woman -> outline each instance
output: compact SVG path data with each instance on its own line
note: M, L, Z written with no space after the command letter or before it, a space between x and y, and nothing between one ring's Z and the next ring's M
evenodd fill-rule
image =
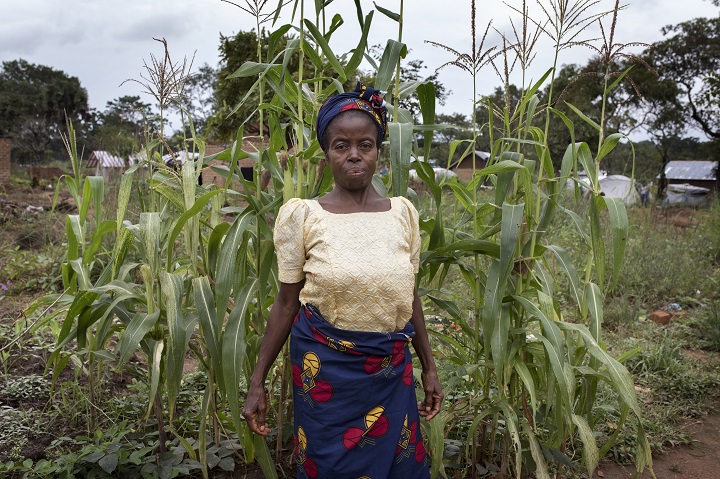
M298 477L344 479L429 478L428 462L419 427L419 417L430 420L439 413L443 397L429 343L421 303L414 289L414 276L418 269L420 242L417 210L404 198L382 198L371 185L387 125L385 103L375 90L359 84L355 91L329 98L320 109L317 122L318 137L334 178L334 190L317 200L290 199L280 210L275 227L275 241L281 287L271 310L256 366L252 376L243 413L252 431L263 436L270 432L265 419L267 406L264 385L268 371L290 333L294 389L295 427L295 450L298 466ZM421 404L416 403L411 355L407 344L411 341L420 361L425 398Z

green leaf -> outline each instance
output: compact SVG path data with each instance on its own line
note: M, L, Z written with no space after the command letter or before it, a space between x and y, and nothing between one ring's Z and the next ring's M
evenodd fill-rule
M429 162L425 161L414 161L412 164L418 176L428 187L433 196L436 205L439 205L441 198L441 187L436 183L434 171Z
M240 78L252 76L267 72L270 69L279 69L280 65L276 64L260 63L251 61L247 61L241 65L241 67L227 77L228 79L235 78Z
M135 168L130 168L132 169L125 171L121 177L118 195L116 215L116 224L118 231L120 230L126 213L133 184Z
M222 244L222 240L225 236L230 228L230 223L222 222L217 225L212 231L208 240L207 252L208 258L208 265L207 263L208 272L211 278L215 279L216 275L217 259L220 254Z
M68 215L67 220L71 228L73 239L77 244L84 247L86 230L79 215ZM74 258L69 257L68 255L68 259L78 259L76 255Z
M106 473L110 474L114 472L117 467L119 458L117 453L110 453L105 455L98 462L98 464Z
M363 22L361 17L362 12L359 6L358 0L356 0L356 4L358 7L358 15L360 15L361 25L362 31L360 39L345 67L345 74L346 78L352 78L355 74L362 61L364 52L367 46L367 40L374 12L370 11Z
M249 306L252 301L258 286L258 280L254 279L245 283L236 296L234 310L230 313L222 339L222 353L224 386L237 432L240 436L241 427L244 423L244 419L241 414L239 392L240 384L245 364L247 343L246 338L246 320Z
M165 366L165 377L171 421L174 414L176 397L179 394L187 343L186 330L181 303L183 292L183 281L180 275L161 271L159 277L166 314L168 332L167 341L167 356Z
M101 176L88 176L86 179L86 185L88 181L92 191L92 195L94 206L94 212L96 224L100 222L102 217L102 206L104 198L104 178Z
M381 59L376 76L374 89L386 91L389 87L395 73L397 64L401 58L405 58L407 54L407 46L404 44L391 39L389 39Z
M627 241L628 236L629 224L626 207L622 199L604 196L603 199L609 214L609 218L612 230L613 248L613 257L612 286L614 287L617 283Z
M251 218L249 214L244 214L237 217L227 234L223 242L218 260L216 281L215 286L216 316L220 320L224 320L233 286L239 278L235 278L235 267L238 251L242 242L243 236L249 225Z
M598 191L599 187L597 172L593 161L591 152L587 143L578 143L577 154L578 158L590 181L590 189L594 191Z
M192 206L183 213L177 220L168 238L168 244L173 245L176 239L189 219L197 215L209 203L213 196L223 193L223 190L219 189L215 189L208 192L197 199ZM172 255L168 253L166 263L166 271L170 272L171 266L171 262Z
M613 151L620 139L627 137L621 133L613 133L605 138L598 152L596 160L598 163L608 154Z
M581 309L583 304L583 297L580 279L576 270L570 259L568 254L562 247L551 245L546 248L554 254L558 262L558 266L565 272L570 282L571 295L574 298L579 309Z
M575 227L576 231L581 237L586 245L590 247L590 238L587 232L587 225L584 219L582 218L576 213L570 209L566 208L560 206L559 209L568 215L571 219Z
M92 262L95 255L102 245L102 242L106 234L116 231L116 222L107 220L101 223L93 232L90 245L85 250L83 254L83 263L88 264Z
M523 422L523 428L526 435L527 435L530 448L531 455L535 463L535 475L537 479L550 479L546 461L542 451L542 449L529 423L525 419Z
M221 337L220 332L221 325L218 324L213 294L208 277L202 276L192 280L195 303L198 313L203 339L207 348L216 376L220 376L222 367L222 361L219 342Z
M278 477L275 464L264 437L262 436L253 434L253 442L258 462L260 464L263 474L266 479L277 479Z
M585 300L590 316L589 329L595 340L600 343L601 328L603 317L603 299L598 285L591 282L585 286Z
M577 156L577 146L575 143L571 143L567 147L562 159L561 164L561 169L559 181L560 181L560 187L563 188L565 180L569 177L572 171L576 170Z
M584 121L589 125L599 132L601 131L601 127L594 121L588 117L577 108L571 104L567 102L564 103Z
M305 18L304 23L312 37L322 50L326 58L337 74L341 82L345 82L347 79L345 75L345 70L330 47L325 38L314 24L309 20Z
M513 363L513 368L517 373L529 395L530 399L530 404L532 409L533 415L533 419L536 415L536 409L537 405L535 389L535 383L529 370L526 364L518 360Z
M376 9L385 15L389 18L399 23L401 19L400 14L396 13L393 12L385 8L378 6L377 3L373 2L374 5Z
M583 339L585 345L590 355L599 360L605 367L611 379L610 386L617 392L624 404L628 406L639 419L641 414L634 387L632 377L625 367L612 357L598 345L587 328L583 325L572 323L562 322L558 322L559 329L578 332Z
M572 413L572 421L577 428L580 439L583 444L582 452L583 462L584 463L588 473L588 477L593 477L594 472L599 462L599 452L593 432L584 417Z
M423 432L427 435L429 446L429 452L431 457L444 457L445 444L444 439L444 433L446 425L454 417L446 412L442 412L428 423L421 424L426 427ZM448 479L445 471L445 466L443 461L431 461L431 478L440 478Z
M330 26L329 26L325 35L325 38L329 41L331 36L338 28L344 24L344 18L339 14L335 14L332 19Z
M604 205L604 196L593 196L590 200L589 216L590 220L590 235L593 257L598 284L604 285L606 256L605 253L605 245L602 233L602 228L600 220L600 212Z
M137 349L140 342L145 336L155 325L159 317L160 310L150 314L140 313L135 314L123 333L119 346L120 356L119 364L124 364Z
M268 58L276 54L277 47L280 45L280 41L285 34L292 28L292 24L286 24L281 26L276 29L269 35L268 42Z
M436 98L435 85L431 81L418 86L417 90L423 122L424 125L433 125L435 122L436 115L435 117ZM424 157L427 162L430 157L430 153L434 132L431 128L424 132L423 144L424 142Z
M152 352L149 358L150 362L149 366L150 372L150 393L148 405L148 409L146 412L146 416L148 415L153 406L156 396L158 393L161 375L162 354L164 350L164 341L151 341L149 349Z
M390 158L392 181L392 194L395 196L406 196L409 178L409 169L412 146L412 132L413 128L411 123L399 123L393 122L388 125L388 130L390 138Z
M145 259L154 277L157 274L159 265L160 245L160 213L153 212L141 213L139 227L145 254Z

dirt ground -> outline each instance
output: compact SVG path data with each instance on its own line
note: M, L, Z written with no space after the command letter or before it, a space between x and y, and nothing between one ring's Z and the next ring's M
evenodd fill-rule
M679 479L683 478L702 479L717 479L720 475L720 415L716 412L686 425L693 443L669 449L664 449L662 454L653 456L653 469L657 479ZM623 466L607 461L603 461L595 473L594 477L606 479L622 479L634 477L635 468L630 466ZM647 469L637 479L648 479L653 478Z

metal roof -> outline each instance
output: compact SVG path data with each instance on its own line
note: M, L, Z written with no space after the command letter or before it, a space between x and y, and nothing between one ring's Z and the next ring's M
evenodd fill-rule
M86 167L94 167L98 166L106 168L120 168L125 167L125 160L118 156L112 155L106 151L101 151L97 150L92 152L86 164Z
M718 162L710 161L670 161L665 168L665 174L667 179L672 180L695 180L714 181L717 177Z

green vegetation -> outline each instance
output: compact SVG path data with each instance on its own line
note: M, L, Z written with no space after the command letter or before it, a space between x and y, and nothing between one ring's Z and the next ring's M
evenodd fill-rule
M512 87L506 77L501 100L477 96L481 109L472 107L466 129L455 137L434 115L438 93L432 79L402 82L402 3L398 13L380 7L367 13L355 2L362 35L354 49L340 56L330 44L343 19L325 20L324 2L315 2L314 19L308 16L301 0L292 21L263 36L261 24L276 13L261 2L247 4L256 21L255 57L240 64L228 77L244 79L250 85L234 111L243 112L231 147L211 157L205 155L206 142L187 116L179 137L198 156L175 171L159 159L169 146L162 134L163 112L182 104L188 82L186 63L172 64L169 53L148 68L148 88L163 106L155 127L144 118L138 164L113 181L82 174L82 156L73 122L63 139L74 175L63 177L58 193L69 197L72 212L2 218L0 356L3 362L0 397L4 411L0 428L11 441L0 445L0 477L222 477L223 471L255 468L271 479L291 467L291 370L286 350L269 375L273 431L268 441L250 434L240 412L244 389L256 359L268 309L279 288L271 231L278 208L291 197L313 198L329 190L332 180L312 128L319 104L358 76L374 14L383 14L397 22L397 40L389 39L372 75L375 87L386 91L391 113L387 151L392 173L374 183L383 194L411 196L420 210L423 251L417 285L428 315L448 399L444 413L423 427L433 459L432 477L479 477L500 472L513 477L590 476L604 455L635 464L638 471L651 466L650 448L686 441L677 418L698 416L711 407L720 374L716 358L720 268L720 209L697 211L697 226L679 231L667 211L629 210L618 200L600 194L598 171L624 138L613 122L613 97L628 78L609 54L597 60L602 80L594 87L600 102L587 111L571 102L558 106L561 54L589 22L602 21L610 35L597 49L621 53L624 46L611 43L620 5L603 12L595 1L558 2L562 9L547 8L547 18L520 17L524 36L537 21L556 46L555 62L538 82ZM486 45L488 28L476 32L474 0L471 5L472 50L466 54L437 43L454 56L447 64L467 72L474 88L481 71L515 53L524 69L532 57L533 37L517 38L515 51ZM474 152L485 139L492 156L489 166L474 169L470 183L436 178L430 166L413 159L429 155L435 135L446 145L447 155ZM664 329L647 320L649 312L670 305L679 315ZM564 189L582 168L592 182L585 196ZM226 179L224 186L197 184L201 169L210 167ZM244 180L239 164L252 161L253 180ZM254 132L242 124L248 116L258 123ZM419 107L418 122L403 104ZM419 182L409 182L410 164L416 169ZM300 35L280 41L295 26ZM296 60L297 72L285 68ZM415 94L418 102L402 103Z

